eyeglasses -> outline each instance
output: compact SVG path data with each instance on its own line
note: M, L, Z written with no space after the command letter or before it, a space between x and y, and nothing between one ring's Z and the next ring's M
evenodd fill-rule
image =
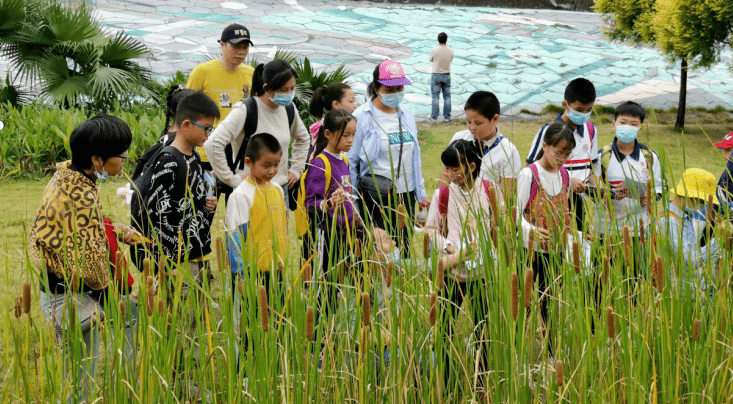
M120 155L116 156L112 156L118 158L120 158L121 159L123 163L128 159L128 155Z
M189 122L202 129L203 129L206 134L210 134L214 129L214 128L215 127L211 126L206 127L199 124L194 121L190 121L189 119Z

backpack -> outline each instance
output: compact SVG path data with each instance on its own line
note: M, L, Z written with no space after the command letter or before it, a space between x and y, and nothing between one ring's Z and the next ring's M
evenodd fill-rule
M172 144L176 137L175 133L162 135L159 140L154 144L141 156L137 159L133 173L131 177L132 182L138 179L143 172L150 169L152 163L150 160L155 158L163 148Z
M244 169L244 156L249 139L254 135L257 130L258 122L258 108L255 97L254 96L246 98L242 101L246 107L247 113L243 128L244 134L244 138L235 157L233 153L232 143L225 146L225 152L228 168L234 173ZM285 107L288 119L288 128L292 127L295 117L295 108L293 102Z
M529 207L536 197L541 185L539 182L539 176L538 169L534 163L528 166L531 170L533 174L531 186L530 191L530 195L527 203L524 208L525 211ZM570 179L569 174L567 170L563 165L559 169L561 176L562 185L563 189L567 189L570 184Z
M440 187L439 192L439 205L438 207L441 218L441 233L444 237L447 236L448 231L447 226L447 217L448 205L450 193L450 189L448 185ZM489 180L482 180L483 187L489 199L493 198L492 197L491 191L493 188L493 186Z
M305 208L305 180L308 170L306 170L301 176L299 186L297 187L298 191L297 204L295 211L296 230L296 234L299 239L306 235L310 227L310 218ZM320 153L315 159L320 159L324 162L325 168L325 184L324 199L325 197L330 185L332 175L332 171L330 162L326 156ZM348 166L348 158L343 153L342 156Z
M612 152L612 143L603 147L601 151L602 175L605 180L606 177L606 171L610 161L610 157ZM653 152L646 145L639 143L640 148L642 156L644 157L647 163L649 169L651 174L653 171L653 165L655 160Z

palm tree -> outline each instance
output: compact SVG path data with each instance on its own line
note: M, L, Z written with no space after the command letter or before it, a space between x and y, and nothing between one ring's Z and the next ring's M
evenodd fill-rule
M139 97L152 97L154 87L150 79L150 71L134 60L148 57L148 50L144 45L123 33L111 34L104 31L92 16L90 8L84 3L72 8L65 6L58 0L0 0L0 14L13 16L0 22L0 51L11 61L11 67L16 68L25 83L30 84L38 81L41 96L66 107L84 106L103 111L110 109L117 102L131 101Z

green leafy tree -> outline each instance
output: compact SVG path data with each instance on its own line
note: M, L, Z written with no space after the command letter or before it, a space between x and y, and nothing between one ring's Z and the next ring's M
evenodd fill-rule
M150 72L136 61L148 57L148 51L145 46L122 32L111 34L104 31L92 16L90 8L83 2L74 8L66 6L58 0L0 0L0 15L9 15L13 18L3 18L0 24L0 49L25 83L39 82L41 96L64 106L87 106L97 110L108 110L114 103L124 100L131 102L140 97L153 97L155 88L150 78Z
M731 46L731 34L733 30L733 1L724 0L596 0L595 10L603 14L608 27L604 33L612 39L656 46L672 61L679 61L681 70L680 91L677 116L675 127L683 129L685 120L687 83L687 74L689 69L706 68L719 61L722 49Z

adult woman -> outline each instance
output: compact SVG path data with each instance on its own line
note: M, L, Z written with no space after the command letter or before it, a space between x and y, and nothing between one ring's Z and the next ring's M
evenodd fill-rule
M86 372L93 374L99 343L96 321L104 318L104 299L109 288L115 286L111 279L109 248L96 182L121 173L133 137L129 128L121 119L105 115L99 115L83 123L72 132L70 139L72 159L58 164L56 173L47 186L35 220L29 234L29 249L31 260L40 270L41 307L47 319L53 322L57 336L61 342L63 334L72 332L76 327L80 330L88 357L81 360L88 362ZM134 244L134 239L140 235L128 226L118 225L117 230L123 243ZM68 315L73 312L77 318L69 320ZM73 304L73 311L69 309L68 304ZM128 314L132 314L132 308L128 308Z
M419 145L417 141L417 128L415 120L410 112L399 106L404 94L404 86L410 84L401 65L394 60L385 60L376 67L373 73L373 80L368 89L369 101L354 113L358 123L354 143L348 155L352 182L358 185L358 189L363 201L364 213L370 216L374 226L387 230L395 237L403 255L410 255L409 232L400 228L397 207L403 203L407 215L412 218L414 214L416 201L429 202L424 185Z
M272 180L284 187L285 195L295 185L303 172L310 142L310 138L297 110L292 104L294 98L297 73L285 60L277 59L265 64L260 64L255 68L252 84L253 98L235 104L227 117L217 127L209 137L204 146L209 157L216 176L233 189L241 183L248 170L244 164L243 153L246 148L245 138L261 133L269 133L277 138L283 150L289 150L291 141L293 142L291 162L286 158L281 159L278 173ZM245 133L246 122L253 122L247 115L257 113L253 133ZM231 153L227 155L226 148L231 144ZM242 155L241 160L232 156Z

